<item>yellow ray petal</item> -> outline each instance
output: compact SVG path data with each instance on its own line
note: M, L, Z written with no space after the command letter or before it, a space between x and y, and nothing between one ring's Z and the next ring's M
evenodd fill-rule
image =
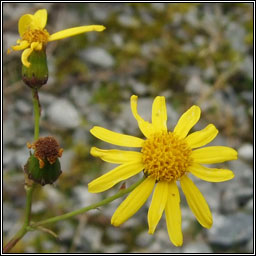
M193 182L187 175L183 175L180 180L181 187L183 191L186 198L188 204L190 208L200 224L204 227L209 229L212 225L212 215L208 205L205 199L198 188L197 188Z
M104 26L100 25L92 25L88 26L83 26L66 29L55 33L51 35L50 34L49 41L53 41L62 39L73 36L83 33L92 31L96 31L100 32L104 30L105 28Z
M133 136L127 135L122 134L114 132L104 128L96 126L95 126L90 130L91 134L92 134L99 139L112 144L120 146L133 147L142 147L144 140Z
M209 124L208 126L201 130L193 133L187 136L185 139L188 144L190 148L197 148L205 145L209 143L217 136L218 132L218 131L214 125L213 124Z
M237 151L232 148L223 146L210 146L212 147L207 147L194 150L191 155L195 163L208 164L226 162L224 161L235 160L237 159Z
M33 29L32 25L33 19L33 15L29 14L24 14L26 15L21 16L18 23L18 29L20 36L21 38L25 32L30 29Z
M137 212L142 206L150 195L154 187L155 183L155 179L148 177L137 187L131 192L128 196L119 206L112 217L111 222L112 225L117 226L121 225L123 223Z
M37 28L42 29L46 26L47 22L47 10L45 9L41 9L36 12L35 13L33 16L33 25Z
M21 60L24 66L26 66L28 69L30 65L30 62L28 60L29 57L35 48L36 50L37 46L38 48L40 43L36 42L34 42L32 43L30 48L24 50L21 57Z
M167 122L167 113L166 108L165 97L161 96L157 96L154 101L153 103L152 110L152 123L155 128L156 131L167 131L166 120Z
M14 51L18 51L26 49L29 45L29 43L25 40L21 40L23 41L20 41L19 45L12 46L12 48Z
M181 138L185 138L190 130L198 121L200 117L201 111L199 107L195 105L194 105L181 116L174 130L174 134L175 133Z
M94 193L98 193L106 190L110 188L116 184L121 181L129 178L137 174L141 171L142 171L144 167L142 163L138 162L130 162L121 165L117 167L105 174L94 180L88 184L88 188L89 192Z
M188 168L188 171L192 173L195 176L203 180L211 182L221 182L229 180L234 178L234 173L230 170L226 169L208 168L196 163L193 164L193 165Z
M92 156L98 157L107 162L119 164L121 164L129 162L142 162L142 154L139 152L132 151L114 150L105 150L94 147L92 147L90 152Z
M166 205L168 194L168 183L166 182L161 182L161 181L157 183L155 190L153 194L152 200L149 208L148 215L148 221L149 229L148 233L151 234L153 234L158 223L161 218Z
M138 114L137 109L137 103L138 97L136 95L132 95L130 99L131 105L131 107L132 113L135 119L137 120L138 124L139 127L141 131L144 135L144 136L148 138L151 134L155 132L154 128L152 124L146 121Z
M168 194L168 198L165 209L166 221L169 237L172 243L176 246L181 246L183 243L182 227L181 226L182 222L180 204L180 197L178 188L175 182L171 182L170 184L169 182Z

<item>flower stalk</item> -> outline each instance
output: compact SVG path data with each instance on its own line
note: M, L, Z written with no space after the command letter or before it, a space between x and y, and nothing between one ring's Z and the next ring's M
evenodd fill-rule
M39 128L40 116L41 110L40 103L39 99L38 90L37 88L33 88L32 91L33 106L34 110L34 141L36 141L39 137Z
M25 216L23 225L21 228L14 236L6 245L3 250L4 254L8 252L15 246L18 241L22 239L25 234L29 231L30 220L31 212L32 199L33 193L35 187L35 183L32 181L25 178L26 180L25 189L26 193L26 197ZM34 140L37 140L39 137L39 132L40 112L40 105L39 100L38 91L35 87L32 91L33 106L34 112Z
M6 253L10 251L16 244L19 240L21 240L26 233L35 229L41 229L41 226L44 225L53 223L71 218L80 214L82 214L89 211L105 205L131 192L145 180L145 177L144 177L126 189L121 189L119 192L112 196L101 201L85 207L68 213L50 218L31 224L30 223L30 216L31 210L32 196L35 185L34 183L31 187L25 187L27 196L25 215L25 219L24 223L22 227L10 241L6 245L3 252Z
M29 231L30 220L31 212L32 198L33 192L35 188L35 183L25 184L26 197L25 216L24 222L22 227L6 245L3 250L4 253L6 253L10 251L17 243L17 242L21 240L25 234Z
M134 190L137 186L141 184L145 178L144 176L143 178L126 189L122 189L116 194L99 202L96 203L74 211L61 215L46 219L47 220L40 221L35 223L30 226L33 228L35 228L42 225L53 223L64 220L68 219L77 215L82 214L90 210L95 209L99 207L107 204L117 199Z

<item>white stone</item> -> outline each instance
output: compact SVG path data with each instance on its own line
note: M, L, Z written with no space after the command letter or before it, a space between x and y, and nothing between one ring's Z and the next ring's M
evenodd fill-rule
M74 106L67 100L63 99L61 99L56 101L51 104L47 111L50 121L59 127L63 129L67 129L76 128L80 123L80 118L78 112Z
M100 66L106 68L112 67L115 63L114 59L105 49L94 47L90 48L89 48L84 51L81 52L81 54L85 59L87 61L95 65Z
M238 155L239 157L244 159L247 160L252 160L253 158L253 145L248 143L244 144L238 149Z
M183 253L189 253L187 254L196 253L212 253L212 250L206 243L202 242L193 242L186 244L184 248L183 249Z

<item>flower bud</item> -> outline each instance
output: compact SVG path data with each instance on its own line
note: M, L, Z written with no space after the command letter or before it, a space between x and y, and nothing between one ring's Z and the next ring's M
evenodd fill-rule
M51 184L56 181L62 172L60 163L58 157L61 157L63 150L56 141L54 137L43 137L45 138L40 138L32 144L27 144L28 148L34 149L34 153L30 156L24 168L24 169L28 176L28 178L42 185Z
M29 59L30 65L31 66L27 67L24 65L22 65L22 78L25 84L32 88L39 88L43 85L47 83L48 77L48 73L47 58L46 54L45 49L43 49L39 51L34 51L30 54Z

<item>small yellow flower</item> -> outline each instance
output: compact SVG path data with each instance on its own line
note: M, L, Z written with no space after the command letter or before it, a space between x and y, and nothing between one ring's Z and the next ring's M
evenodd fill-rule
M111 222L114 226L119 226L136 213L146 201L154 189L152 200L149 208L148 215L149 234L153 234L158 223L164 211L166 216L166 221L169 237L172 243L176 246L181 246L183 242L183 237L181 227L180 195L176 182L179 181L183 192L190 208L198 221L204 227L209 229L212 225L212 216L208 205L202 194L189 177L189 173L203 180L211 182L220 182L232 179L235 176L231 170L224 169L208 168L201 164L207 164L220 163L225 161L237 159L237 153L233 148L222 146L212 146L200 148L213 140L216 136L218 131L214 125L210 124L200 131L194 132L188 135L189 131L199 120L201 111L198 106L193 106L181 116L173 132L168 131L166 123L167 118L165 98L160 96L156 97L153 103L152 112L152 123L147 122L140 117L137 111L137 96L133 95L131 98L131 108L134 118L137 120L139 128L146 138L146 140L132 136L120 134L98 126L91 128L91 133L96 137L104 141L115 145L129 147L141 148L140 152L117 150L105 150L94 147L91 150L91 154L96 157L100 157L104 161L121 165L89 183L89 191L93 193L101 192L110 188L119 182L129 178L143 171L146 177L144 181L130 193L126 199L119 206L112 217Z
M26 14L21 17L18 24L18 29L21 39L17 40L18 45L12 46L13 51L17 51L24 50L21 59L24 66L29 67L30 65L28 58L33 51L39 51L43 49L46 45L49 42L62 39L80 34L85 32L96 31L100 32L106 28L104 26L100 25L81 26L67 29L58 32L50 35L45 28L47 21L47 9L39 9L34 15L30 14ZM11 52L10 48L7 53Z

